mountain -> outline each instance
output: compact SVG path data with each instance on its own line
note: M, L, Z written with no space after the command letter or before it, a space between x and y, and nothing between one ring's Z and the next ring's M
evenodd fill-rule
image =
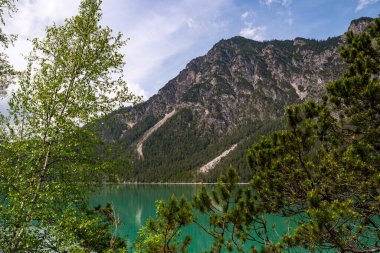
M260 42L238 37L220 41L205 55L194 59L174 78L167 83L158 93L139 105L114 112L103 124L102 137L109 144L119 148L115 158L130 157L130 166L122 165L126 168L121 180L126 181L147 181L151 182L214 181L220 172L231 164L237 166L243 178L249 178L249 173L245 166L245 155L247 148L263 134L283 127L283 116L286 106L310 99L320 99L323 93L325 84L342 76L345 66L339 55L339 47L344 41L344 35L321 40L298 38L291 40L275 40ZM351 21L349 30L355 33L363 31L371 21L370 17Z

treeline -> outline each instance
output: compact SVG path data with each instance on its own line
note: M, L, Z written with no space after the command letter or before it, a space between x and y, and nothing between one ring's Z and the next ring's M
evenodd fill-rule
M144 160L138 157L136 151L136 143L150 127L157 123L158 119L148 115L131 129L124 131L120 130L124 124L117 119L111 117L101 126L106 128L111 127L111 129L107 129L107 133L115 132L115 135L110 134L105 150L109 148L113 152L111 156L115 169L120 172L117 181L148 182L216 182L218 176L230 165L237 165L239 174L244 180L248 180L250 174L244 162L244 155L248 147L262 136L272 131L285 127L281 120L252 121L250 119L229 131L227 135L220 138L211 129L202 129L201 119L202 115L194 114L192 110L184 108L180 110L144 142L143 147ZM208 173L204 174L196 170L228 149L234 144L238 144L237 148L227 157L223 159L216 167Z

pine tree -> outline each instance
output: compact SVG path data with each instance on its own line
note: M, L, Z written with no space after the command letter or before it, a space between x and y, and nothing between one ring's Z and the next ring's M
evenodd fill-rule
M185 252L191 241L191 237L187 236L182 240L179 237L181 233L181 229L192 222L194 218L191 207L187 200L182 196L179 200L173 195L167 202L160 200L157 204L157 215L155 220L151 218L147 220L146 225L139 230L138 236L134 244L136 252L157 252L168 253Z
M251 187L263 212L288 217L295 223L281 241L283 249L298 247L321 251L328 250L347 252L379 252L380 234L380 134L380 82L379 78L380 64L380 18L377 18L364 34L354 35L350 32L345 34L346 44L340 53L348 65L344 77L327 85L327 93L320 102L311 101L288 108L286 114L289 129L275 132L269 136L263 138L250 149L247 157L249 165L255 174L251 182Z

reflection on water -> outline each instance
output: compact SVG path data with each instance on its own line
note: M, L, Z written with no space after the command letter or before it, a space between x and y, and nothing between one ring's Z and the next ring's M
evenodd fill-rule
M135 218L136 224L137 227L141 227L142 226L141 217L142 213L142 209L143 208L139 207L138 206Z
M130 246L135 239L139 228L144 225L148 217L155 217L155 212L156 202L159 200L168 200L173 193L178 198L183 195L190 200L195 193L199 185L175 185L157 184L153 185L149 184L132 184L128 185L113 185L102 188L96 195L92 197L90 203L91 207L100 204L104 205L109 202L114 207L116 212L120 215L121 225L118 231L118 235L126 239ZM194 226L184 229L183 234L192 236L192 244L191 251L197 252L197 249L204 249L210 246L210 239L205 232L201 232ZM209 238L208 240L204 238Z

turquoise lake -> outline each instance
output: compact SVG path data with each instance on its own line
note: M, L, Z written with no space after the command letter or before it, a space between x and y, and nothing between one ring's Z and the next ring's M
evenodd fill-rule
M113 185L102 188L96 195L91 198L91 205L92 207L98 204L104 205L109 202L120 216L121 224L118 231L119 236L126 239L130 249L133 242L137 235L139 228L144 225L147 217L155 217L155 205L157 201L161 199L166 200L173 194L179 198L182 194L190 200L200 186L198 185L188 185L150 184L129 184L125 185ZM212 244L212 239L208 234L195 225L191 225L181 232L185 235L189 235L193 238L188 252L200 252L209 249ZM277 229L282 230L286 229L287 225L283 219L275 218L272 217L270 223L276 223ZM207 223L207 217L201 217L200 221L205 224ZM252 246L253 245L247 245L247 250Z

